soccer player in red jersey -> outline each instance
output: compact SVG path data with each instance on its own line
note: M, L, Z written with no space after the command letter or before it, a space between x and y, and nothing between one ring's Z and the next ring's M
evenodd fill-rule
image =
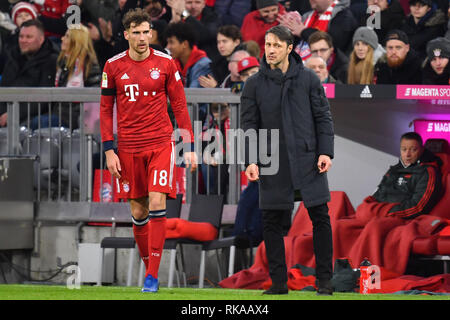
M140 8L127 12L123 20L125 29L124 34L129 43L129 49L109 59L105 65L102 77L100 114L101 134L105 151L107 166L111 174L116 178L120 197L128 199L132 216L134 236L141 256L146 266L146 276L142 292L158 292L158 272L165 239L166 221L166 196L176 197L175 174L175 157L172 137L173 129L167 110L167 97L169 99L179 127L188 134L182 135L185 146L184 159L186 166L191 168L192 173L197 167L197 158L193 150L194 137L187 107L183 85L175 64L170 56L150 48L149 43L152 36L151 29L151 17ZM116 101L117 113L118 154L113 151L113 111L114 101Z

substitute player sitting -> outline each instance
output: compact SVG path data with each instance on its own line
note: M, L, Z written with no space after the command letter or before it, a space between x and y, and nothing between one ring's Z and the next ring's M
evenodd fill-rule
M105 65L102 78L100 116L102 141L105 151L107 166L111 174L118 180L119 197L128 199L132 216L134 236L142 258L146 266L146 276L142 292L158 292L158 272L165 239L166 221L166 196L176 198L174 144L172 140L173 129L167 110L167 97L169 99L178 124L187 134L183 135L184 151L184 159L186 166L191 168L191 172L197 168L197 159L193 149L194 137L188 112L183 85L175 64L171 57L148 46L152 36L150 16L140 8L130 11L123 17L124 35L129 43L129 49L109 59ZM114 101L116 101L117 112L118 155L113 151L113 111Z

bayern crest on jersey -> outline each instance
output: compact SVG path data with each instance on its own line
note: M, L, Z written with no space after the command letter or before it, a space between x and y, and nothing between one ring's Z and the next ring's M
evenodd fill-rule
M150 77L155 80L157 80L160 76L160 70L157 68L154 68L150 69Z

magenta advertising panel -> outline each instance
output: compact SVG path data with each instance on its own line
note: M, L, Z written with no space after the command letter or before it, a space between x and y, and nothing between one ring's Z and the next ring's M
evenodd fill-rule
M419 99L423 100L442 99L450 99L450 86L443 85L437 86L439 85L397 85L397 92L396 99Z
M331 98L335 98L335 84L328 84L324 83L322 84L323 86L325 91L326 97L330 99Z
M420 134L424 142L429 139L434 138L446 139L450 144L450 120L414 120L414 131Z

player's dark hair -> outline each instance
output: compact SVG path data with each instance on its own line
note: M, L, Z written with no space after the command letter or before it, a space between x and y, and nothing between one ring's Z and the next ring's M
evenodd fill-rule
M225 25L218 28L217 34L221 33L220 34L228 38L230 38L234 41L236 40L240 40L242 43L242 35L239 28L235 25Z
M165 38L166 40L171 37L175 37L180 43L187 40L191 49L195 44L196 46L196 36L194 31L190 25L184 22L177 22L175 23L170 23L167 28L165 34Z
M409 140L413 140L417 141L420 145L421 146L423 146L423 140L421 136L418 133L414 132L407 132L402 135L400 141L404 139Z
M29 27L33 26L37 28L43 35L45 31L45 30L44 26L41 21L36 19L31 19L33 20L28 20L23 23L20 28L21 29L25 27Z
M147 21L150 25L152 28L152 24L150 15L144 10L140 8L136 8L131 10L126 13L122 20L123 25L125 30L128 30L134 22L134 26L138 26Z
M287 47L288 46L294 43L294 38L292 34L289 29L283 26L279 25L276 26L271 28L265 33L265 38L270 32L270 34L274 34L276 36L282 41L287 43Z

